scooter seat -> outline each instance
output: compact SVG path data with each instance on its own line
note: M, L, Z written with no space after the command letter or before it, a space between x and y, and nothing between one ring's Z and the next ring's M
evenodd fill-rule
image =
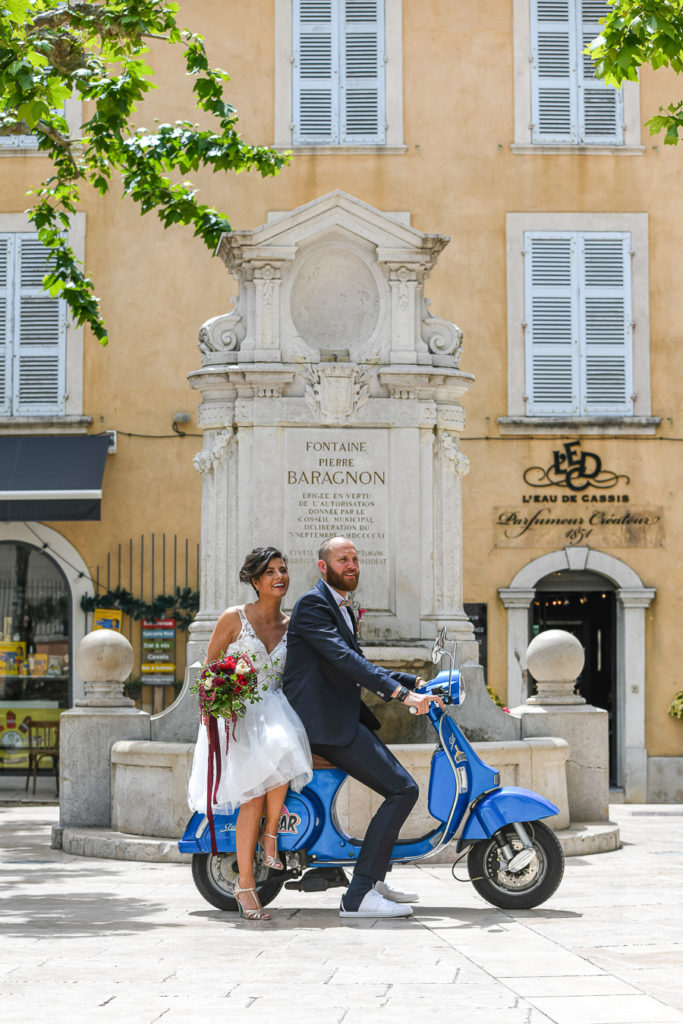
M312 765L314 770L334 769L337 767L321 756L314 753L312 755Z

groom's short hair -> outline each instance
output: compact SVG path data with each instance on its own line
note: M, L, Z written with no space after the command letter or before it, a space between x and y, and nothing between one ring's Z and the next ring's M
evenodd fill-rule
M345 540L349 539L340 535L336 535L333 537L329 538L322 543L319 549L318 556L318 560L327 562L331 553L332 553L334 540L335 541L340 539Z
M332 540L335 538L329 538L323 542L319 549L318 556L318 560L327 562L330 554L332 550Z

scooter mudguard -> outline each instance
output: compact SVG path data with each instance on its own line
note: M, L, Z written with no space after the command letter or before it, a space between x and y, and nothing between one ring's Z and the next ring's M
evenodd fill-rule
M461 849L471 841L488 838L505 825L520 822L539 820L559 813L559 808L547 799L532 791L518 787L503 787L486 795L473 806L458 843L457 850Z

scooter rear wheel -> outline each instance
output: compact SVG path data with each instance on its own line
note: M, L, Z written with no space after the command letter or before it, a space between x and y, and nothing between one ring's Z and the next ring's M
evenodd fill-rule
M208 854L194 854L192 860L192 873L195 884L199 892L207 901L219 910L234 911L238 909L234 893L234 885L238 877L237 859L234 853L214 855ZM263 907L272 902L283 887L284 879L282 872L272 872L256 859L254 865L257 893Z
M479 841L473 845L468 854L467 866L472 884L480 895L490 903L503 909L530 909L546 901L558 888L564 872L564 856L560 843L552 830L541 821L523 824L531 840L535 855L534 859L520 871L514 872L505 870L498 846L494 837ZM523 850L521 840L512 826L507 826L498 832L510 846L515 854Z

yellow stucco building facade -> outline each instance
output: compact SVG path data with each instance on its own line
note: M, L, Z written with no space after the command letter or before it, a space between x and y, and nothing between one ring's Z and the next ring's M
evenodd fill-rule
M510 706L527 697L526 645L539 630L558 627L577 633L588 653L581 690L589 701L610 711L611 784L629 800L682 800L683 724L666 713L681 688L678 623L681 613L681 404L678 380L680 326L675 298L682 287L680 177L683 151L650 137L642 122L678 95L676 77L647 69L619 94L594 81L581 52L606 7L600 0L495 0L474 4L404 0L253 0L249 3L185 0L179 19L205 35L211 59L233 76L228 89L246 140L292 150L292 163L275 178L199 175L202 200L228 213L234 229L254 229L276 211L291 211L337 188L382 211L398 213L419 231L445 234L451 238L425 288L434 308L465 334L461 369L475 376L460 446L472 465L463 481L464 601L479 637L489 685ZM188 374L199 366L196 332L208 318L228 311L235 288L224 265L181 228L167 230L113 193L104 200L87 196L72 232L101 300L111 339L106 349L64 320L56 343L61 361L55 392L22 399L16 377L9 381L0 432L9 459L18 439L115 435L116 450L105 457L98 519L51 518L5 494L0 532L5 657L4 734L17 733L32 704L53 711L71 703L82 685L73 672L73 650L93 620L80 609L81 595L120 587L147 601L176 587L197 589L201 483L191 459L201 446ZM5 241L8 303L20 310L26 191L49 170L30 140L0 144L0 235ZM151 44L159 87L139 111L139 124L191 116L190 90L176 57ZM21 577L44 621L31 637L17 620L17 545L39 560ZM10 329L4 348L16 368L21 356ZM123 620L143 661L139 626ZM45 605L51 577L63 610ZM176 633L177 679L183 668L183 633ZM50 634L45 622L52 610L62 623ZM5 769L20 763L5 753Z

